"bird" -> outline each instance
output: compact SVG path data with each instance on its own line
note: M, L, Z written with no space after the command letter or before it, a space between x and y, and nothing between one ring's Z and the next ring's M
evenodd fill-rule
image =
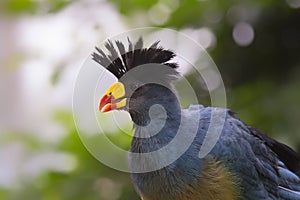
M178 63L174 61L176 55L171 49L166 49L160 45L160 40L145 48L142 36L135 42L128 38L127 44L118 40L114 41L108 40L103 49L96 47L91 56L94 61L113 74L119 80L110 86L99 100L99 111L103 113L115 110L124 110L128 112L133 122L134 134L131 143L130 152L140 155L156 152L170 145L177 135L180 128L184 138L192 138L191 142L185 149L181 147L185 141L178 142L165 153L159 154L153 158L149 157L138 159L129 158L130 165L133 169L131 177L135 190L142 200L236 200L240 199L251 200L300 200L300 179L297 174L300 170L300 155L290 147L273 139L236 117L236 113L227 108L211 107L205 107L201 105L191 105L186 109L182 109L173 83L179 78ZM211 122L212 114L215 111L225 112L224 123L219 138L209 153L203 157L198 155L203 144ZM190 128L196 124L197 128L193 134ZM171 159L169 163L164 162Z

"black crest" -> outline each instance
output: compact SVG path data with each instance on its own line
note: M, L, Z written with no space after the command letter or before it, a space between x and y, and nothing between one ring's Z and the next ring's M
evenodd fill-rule
M155 42L148 48L143 48L143 42L142 38L138 38L140 39L134 44L128 39L128 49L126 52L124 44L119 41L114 41L117 47L116 49L114 45L109 39L107 43L106 41L105 47L110 52L106 55L102 50L96 47L97 52L92 53L92 59L109 70L112 73L119 79L127 72L132 69L140 65L151 63L163 64L170 67L174 69L178 67L177 63L169 62L175 55L172 51L163 49L160 45L158 47L159 41Z

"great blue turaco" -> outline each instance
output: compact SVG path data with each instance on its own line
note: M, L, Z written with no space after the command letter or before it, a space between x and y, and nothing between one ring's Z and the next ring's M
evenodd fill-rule
M148 47L143 47L143 41L141 37L135 44L128 39L128 46L119 41L114 42L109 41L105 44L107 53L96 47L96 51L92 55L92 59L104 67L119 80L108 88L99 103L99 111L104 112L115 110L124 110L130 113L134 128L134 136L132 140L130 151L136 153L146 153L158 150L169 144L175 137L178 131L178 127L184 123L182 127L188 127L196 123L198 127L194 138L186 150L173 162L161 168L151 171L131 174L132 181L137 192L143 200L235 200L239 199L252 200L280 199L285 200L300 200L300 178L296 175L300 170L300 156L289 147L274 140L238 119L233 112L226 108L216 108L193 105L186 109L181 109L180 103L173 84L179 72L177 70L178 64L171 60L176 56L174 52L163 48L156 42ZM223 111L225 115L225 120L218 140L210 152L203 158L199 157L199 152L208 130L211 120L213 110ZM122 80L125 75L140 66L149 64L143 68L155 71L158 65L169 70L163 70L157 74L165 85L147 82L152 78L157 80L149 74L145 83L141 77L135 76ZM145 166L168 159L161 156L154 159L135 161L130 165ZM159 105L163 107L162 113L156 113L150 117L149 113L152 105ZM166 120L157 133L153 133L155 128L155 121L162 119ZM188 137L190 133L188 128L182 132ZM171 155L177 150L167 152ZM156 67L151 68L153 63Z

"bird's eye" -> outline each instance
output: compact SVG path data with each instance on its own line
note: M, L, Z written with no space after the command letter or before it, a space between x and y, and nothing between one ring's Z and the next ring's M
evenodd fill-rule
M112 95L112 91L111 93L110 91L108 95Z

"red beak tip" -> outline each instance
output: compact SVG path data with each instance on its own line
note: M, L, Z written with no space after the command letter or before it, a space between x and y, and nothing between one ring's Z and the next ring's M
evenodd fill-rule
M100 112L104 113L105 112L111 111L113 107L114 106L110 103L107 104L103 107L100 109Z
M114 109L115 108L115 104L110 103L114 100L114 97L111 95L107 95L105 94L101 99L99 103L99 111L102 112L107 112Z

